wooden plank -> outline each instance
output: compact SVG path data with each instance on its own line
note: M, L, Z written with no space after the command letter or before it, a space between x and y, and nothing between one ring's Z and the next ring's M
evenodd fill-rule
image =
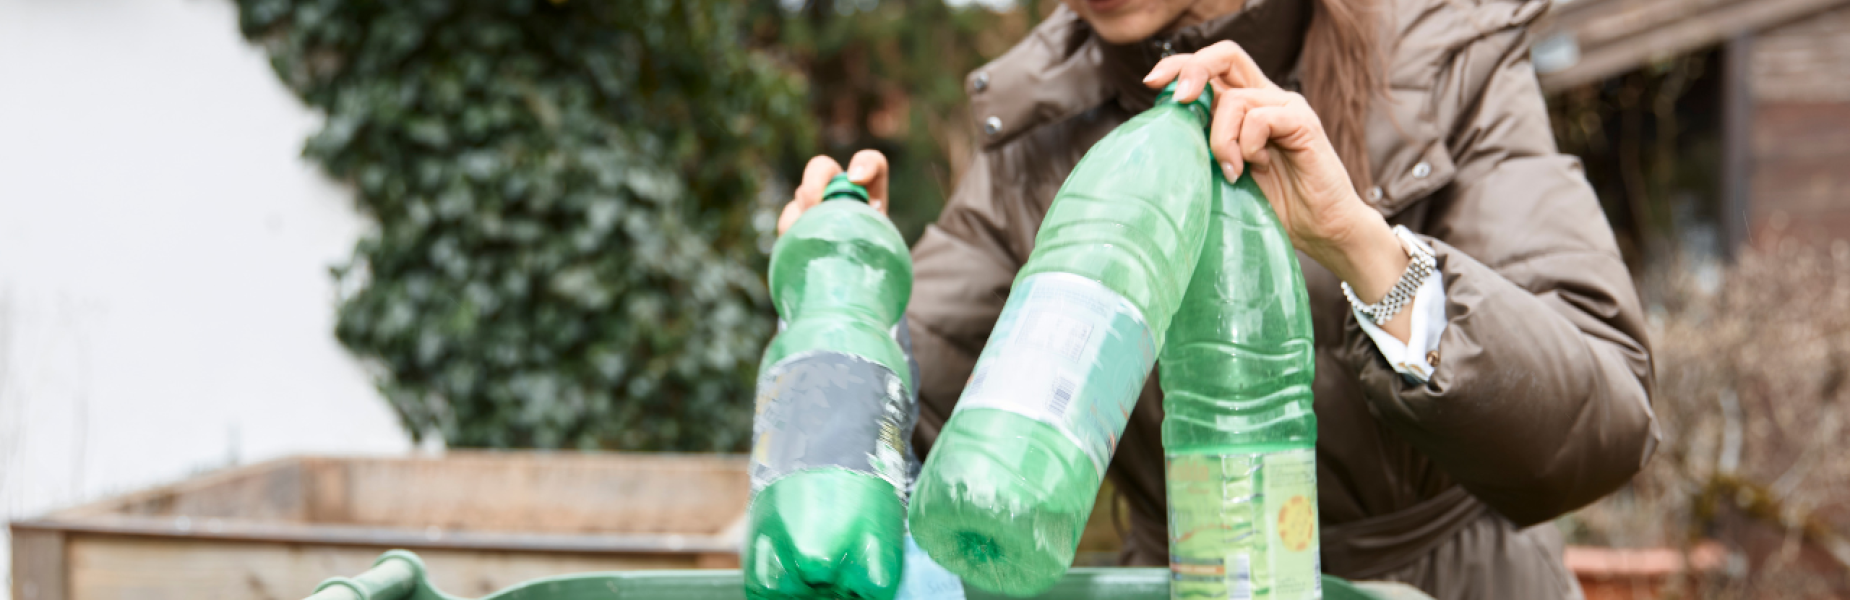
M1756 99L1773 102L1850 102L1850 6L1817 13L1791 23L1762 31L1753 53L1752 85Z
M496 549L549 552L630 552L716 555L710 562L738 553L741 522L750 493L745 460L739 456L486 452L456 452L442 458L297 458L227 471L22 523L29 527L85 533L232 541L283 541L306 544L417 548Z
M352 523L348 461L324 458L311 458L304 461L305 478L308 482L306 506L309 520L322 523Z
M11 595L14 600L66 600L72 597L67 593L65 536L62 532L29 529L14 527L11 531Z
M1564 3L1555 1L1538 29L1546 32L1571 31L1583 46L1596 47L1624 40L1636 35L1733 4L1742 4L1756 0L1576 0Z
M271 461L210 472L189 480L153 487L53 513L51 519L81 519L98 515L187 515L187 511L210 511L216 515L196 515L196 517L276 517L275 513L292 516L297 507L270 508L267 498L260 493L250 493L250 489L265 489L262 483L251 483L289 475L291 469L301 461L300 457L280 457ZM266 511L261 516L238 512L251 510ZM258 500L251 506L238 506L249 500Z
M1752 170L1749 234L1753 245L1766 250L1781 240L1790 239L1822 245L1850 238L1850 173L1843 166L1850 163L1850 103L1774 103L1757 103L1755 110L1755 160Z
M376 548L306 546L274 543L156 539L74 535L69 546L71 597L86 600L193 600L203 598L236 598L258 600L298 600L308 595L319 582L331 576L351 576L367 569L382 551ZM530 579L578 572L623 570L688 568L695 565L693 555L657 556L574 554L541 554L487 551L419 550L434 583L446 592L472 598Z
M696 555L694 567L701 569L738 569L741 565L741 556L737 553L703 553Z
M1753 225L1748 245L1763 251L1773 251L1781 241L1791 240L1815 247L1829 248L1836 243L1850 241L1850 214L1837 212L1822 214L1807 214L1758 217ZM1778 215L1781 211L1773 211L1773 215Z
M452 452L440 458L287 459L233 469L60 512L48 517L56 521L120 520L126 515L160 518L218 519L227 522L255 520L304 524L367 525L453 531L490 531L571 534L637 534L714 535L743 513L750 494L743 456L496 452Z
M63 586L34 599L99 598L302 597L321 578L360 572L383 550L402 546L428 556L466 557L439 568L464 579L443 583L451 590L473 595L544 575L597 569L736 567L749 483L743 456L455 452L441 458L320 458L288 459L233 469L14 524L14 531L40 532L65 541L57 567L32 567L33 572L54 573ZM16 562L45 553L15 552Z
M15 529L25 528L81 534L219 541L254 541L322 545L370 546L379 548L508 550L538 552L614 552L674 554L737 553L740 542L738 535L661 533L539 534L520 531L475 531L401 527L287 523L213 518L116 516L70 521L15 521Z
M1793 158L1757 164L1754 174L1754 211L1757 218L1771 217L1771 211L1782 211L1795 220L1837 213L1850 216L1850 173L1841 157L1820 157L1805 159Z
M273 468L247 472L236 477L218 478L213 485L180 488L154 506L125 506L123 513L163 516L185 515L191 518L234 518L299 523L308 521L307 482L301 461L272 463Z
M1651 61L1714 45L1733 36L1777 25L1843 5L1848 0L1754 0L1750 2L1698 3L1699 11L1658 7L1654 17L1615 25L1610 23L1626 21L1623 16L1612 16L1606 21L1594 17L1581 25L1565 24L1562 29L1541 30L1541 35L1563 34L1573 36L1579 46L1579 61L1565 69L1539 75L1545 91L1553 91L1597 81L1637 68ZM1672 21L1661 20L1667 16L1680 16ZM1587 31L1585 40L1580 36Z
M1778 102L1754 101L1751 146L1756 160L1763 163L1780 162L1790 159L1823 158L1829 160L1850 161L1850 102Z
M744 512L751 491L744 458L729 456L669 455L452 453L441 459L356 460L347 463L347 524L434 527L452 531L517 531L558 534L715 534Z

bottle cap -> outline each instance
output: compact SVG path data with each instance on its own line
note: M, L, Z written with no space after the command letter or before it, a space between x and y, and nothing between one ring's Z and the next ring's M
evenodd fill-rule
M870 201L867 191L861 186L850 181L845 173L836 175L828 184L823 192L822 201L826 201L843 199L856 200L866 204Z

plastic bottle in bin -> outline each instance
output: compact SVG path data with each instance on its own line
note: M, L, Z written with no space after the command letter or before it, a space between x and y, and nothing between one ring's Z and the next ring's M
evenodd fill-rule
M907 444L917 417L913 372L904 346L902 316L910 295L913 271L906 243L888 219L867 205L868 193L843 175L830 182L819 205L806 212L773 247L769 278L775 306L785 325L765 350L758 379L750 469L753 489L742 568L748 598L860 598L890 600L897 593L904 563L904 499L911 457Z
M1162 428L1167 467L1172 598L1298 600L1321 598L1315 458L1316 420L1311 399L1315 360L1308 298L1293 246L1264 196L1248 174L1230 184L1215 173L1216 191L1204 249L1159 357L1165 416Z
M1106 469L1200 254L1211 189L1211 159L1205 132L1209 122L1208 95L1185 105L1173 101L1173 84L1151 109L1120 126L1090 149L1058 192L955 410L935 443L917 483L908 516L913 536L932 558L970 584L1004 594L1027 596L1050 588L1069 568Z

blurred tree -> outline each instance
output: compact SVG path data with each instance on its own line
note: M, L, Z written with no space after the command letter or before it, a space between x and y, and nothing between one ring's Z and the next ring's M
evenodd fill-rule
M809 109L819 127L816 147L844 163L857 149L874 148L888 155L892 170L890 216L909 241L914 240L936 216L975 149L974 126L968 112L963 76L1006 51L1055 5L1050 1L1021 0L999 12L986 3L937 0L753 0L750 7L753 39L757 45L777 48L806 74L810 82ZM807 155L787 155L780 169L792 180L799 178Z
M237 0L243 34L268 50L275 72L305 103L327 114L324 126L308 140L304 154L353 188L359 209L377 224L335 274L341 285L336 336L374 370L377 384L414 436L438 434L451 446L708 450L741 450L748 439L753 368L771 327L760 252L778 200L765 191L777 156L804 153L809 132L802 78L781 64L741 43L751 6L721 0L590 2L558 0Z

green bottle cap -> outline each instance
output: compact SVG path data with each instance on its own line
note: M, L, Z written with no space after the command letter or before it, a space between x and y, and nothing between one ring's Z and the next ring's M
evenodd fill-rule
M846 173L837 175L827 184L822 197L822 201L845 199L855 200L865 203L869 203L869 196L865 188L850 181Z

